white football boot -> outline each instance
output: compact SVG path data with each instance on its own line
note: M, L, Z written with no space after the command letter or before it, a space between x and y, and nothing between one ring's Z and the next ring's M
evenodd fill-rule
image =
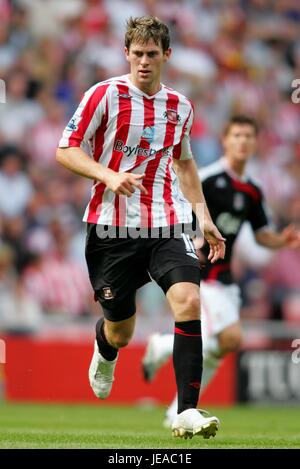
M89 369L89 381L94 393L98 398L103 399L107 398L111 391L114 379L114 371L118 357L118 356L112 361L106 360L99 352L97 341L95 340L93 357L92 358Z
M210 417L204 417L201 413L206 413L205 411L198 409L191 408L184 411L179 414L177 414L172 424L172 435L175 437L187 438L191 438L196 435L199 435L206 439L210 438L212 436L214 437L219 428L220 422L218 418L214 416Z
M171 355L172 355L174 338L173 334L165 334L155 333L150 335L144 356L142 360L144 379L150 383L154 378L156 373L162 365L166 363Z

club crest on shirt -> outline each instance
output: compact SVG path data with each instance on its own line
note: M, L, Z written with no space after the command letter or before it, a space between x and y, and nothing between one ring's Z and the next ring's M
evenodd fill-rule
M239 193L235 193L237 194L234 194L233 205L234 209L239 210L243 209L244 207L244 198L243 194Z
M167 118L168 122L173 123L171 124L176 124L181 121L181 117L180 116L177 112L176 110L171 109L167 109L164 114L164 117Z
M141 138L142 139L146 140L148 143L152 143L154 139L155 129L155 127L153 126L148 126L144 128Z
M68 130L77 131L78 129L78 125L81 120L81 116L73 116L70 120L68 124L67 123L67 128Z

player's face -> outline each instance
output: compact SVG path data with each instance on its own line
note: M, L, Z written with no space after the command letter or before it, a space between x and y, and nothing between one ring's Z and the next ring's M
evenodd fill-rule
M164 52L161 45L156 45L152 38L148 43L144 44L134 43L131 44L129 50L125 48L126 59L130 63L131 73L131 78L134 85L143 90L155 93L159 90L162 67L169 58L171 53L171 48Z
M254 127L248 124L233 124L229 129L227 133L223 138L223 144L225 151L225 155L230 158L236 161L245 162L253 155L256 149L256 144L257 140L256 133Z

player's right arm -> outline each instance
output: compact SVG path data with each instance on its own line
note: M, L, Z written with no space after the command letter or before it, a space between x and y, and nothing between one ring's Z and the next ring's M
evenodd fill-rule
M107 178L109 178L110 173L115 173L110 169L105 167L99 163L93 160L79 147L68 147L64 148L57 148L56 156L56 160L65 167L70 170L82 176L102 182L106 183Z
M263 229L255 233L255 238L258 244L271 249L278 249L284 247L288 247L296 249L300 248L300 232L294 225L289 225L280 232L276 232L268 228Z
M270 249L279 249L284 247L288 247L296 249L300 248L300 231L292 224L283 229L281 232L276 232L270 225L267 213L265 209L264 198L262 192L258 190L259 197L257 201L254 205L248 219L251 223L255 238L257 243Z
M92 139L97 130L101 129L101 123L107 120L108 110L108 95L109 85L104 83L94 86L85 93L78 107L70 121L64 130L63 135L56 153L56 160L66 168L80 175L103 183L117 195L125 195L129 197L134 193L136 188L147 194L146 190L140 183L145 174L118 173L96 161L89 157L85 150L88 146L88 142Z
M93 160L79 147L68 147L66 148L58 148L56 154L56 160L66 168L80 175L103 183L112 191L117 195L125 195L129 197L134 193L136 188L147 195L147 191L139 181L146 175L142 174L118 173Z

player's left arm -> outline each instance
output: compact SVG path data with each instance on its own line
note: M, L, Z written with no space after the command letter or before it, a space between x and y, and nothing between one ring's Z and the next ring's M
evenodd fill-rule
M213 264L219 258L224 258L225 254L225 240L213 222L210 215L204 196L195 161L191 158L187 159L174 159L173 162L176 173L179 180L181 190L186 198L191 204L194 212L198 220L200 228L205 238L208 242L210 246L210 252L208 258Z
M298 248L300 247L300 232L293 224L289 225L280 232L276 232L269 228L262 229L255 233L255 238L258 244L273 249L278 249L283 247Z

